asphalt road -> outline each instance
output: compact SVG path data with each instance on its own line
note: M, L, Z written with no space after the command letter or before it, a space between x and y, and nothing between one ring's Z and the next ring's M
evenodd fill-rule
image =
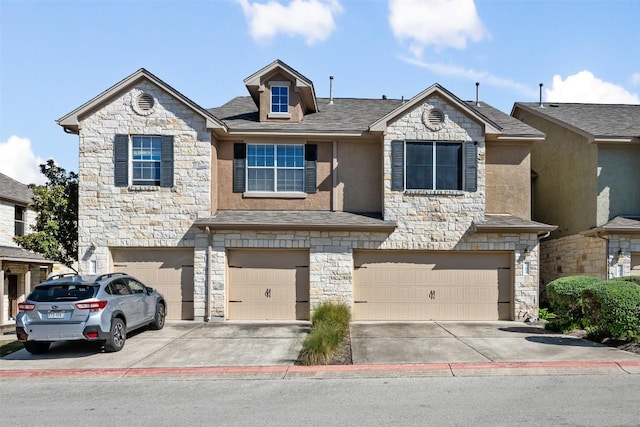
M157 376L129 379L118 382L102 382L92 377L64 379L60 378L4 379L0 384L0 418L13 426L148 426L233 426L237 425L288 426L340 425L345 426L409 425L496 426L601 426L605 425L636 426L640 425L640 407L639 403L640 375L468 377L426 378L300 380L226 380L216 381L165 379Z

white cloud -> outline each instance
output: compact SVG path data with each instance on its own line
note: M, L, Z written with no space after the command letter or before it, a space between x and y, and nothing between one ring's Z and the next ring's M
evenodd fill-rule
M633 73L631 77L631 81L633 85L640 85L640 72L635 72L637 73Z
M520 83L504 78L496 76L486 71L477 71L473 69L460 67L461 66L438 63L431 63L409 58L400 58L404 61L423 68L435 73L447 76L453 76L488 85L498 87L514 90L527 97L534 97L537 93L534 89L524 84Z
M27 138L23 138L13 135L6 141L0 142L0 172L16 180L25 184L44 184L47 179L40 173L39 165L45 163L45 160L35 155L31 146L31 141Z
M601 103L606 104L640 104L640 97L636 94L630 93L624 88L615 84L602 80L595 76L589 71L585 70L568 76L563 80L561 75L554 75L551 89L545 89L545 99L549 102Z
M274 0L270 0L266 3L251 2L247 0L236 0L241 6L248 22L251 37L258 42L267 43L280 33L290 36L300 36L304 38L307 44L311 45L317 42L326 40L336 28L334 17L341 13L343 9L338 0L292 0L288 5L284 5Z
M402 41L409 40L409 48L416 58L420 58L423 50L426 46L433 46L437 49L451 47L460 49L465 48L468 40L476 42L490 36L479 17L473 0L389 0L389 23L396 38Z

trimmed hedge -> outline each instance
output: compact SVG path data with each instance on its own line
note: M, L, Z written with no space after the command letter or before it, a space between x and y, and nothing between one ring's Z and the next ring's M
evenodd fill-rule
M547 324L549 329L564 331L583 327L592 336L599 338L614 338L628 340L640 338L640 285L620 278L604 281L588 276L572 276L558 279L550 283L547 287L551 307L556 317Z
M557 279L549 283L546 288L547 293L552 311L557 317L548 323L548 328L555 330L562 331L584 327L581 303L581 293L586 289L593 286L601 280L590 276L571 276Z
M589 334L601 338L613 338L625 340L632 340L640 338L640 286L633 282L617 281L612 280L607 282L601 282L595 287L583 290L581 298L583 313L587 324Z

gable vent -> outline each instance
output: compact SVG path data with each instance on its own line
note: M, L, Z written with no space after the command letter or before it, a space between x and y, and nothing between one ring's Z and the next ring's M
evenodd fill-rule
M441 126L444 122L444 113L440 110L435 108L431 110L430 111L428 115L428 121L431 126L436 127Z
M139 109L143 111L147 111L151 110L154 106L155 102L154 98L150 94L144 93L143 93L138 96L137 101L137 105Z

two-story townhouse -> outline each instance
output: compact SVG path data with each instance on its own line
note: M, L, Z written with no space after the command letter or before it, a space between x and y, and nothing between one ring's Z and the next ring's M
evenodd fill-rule
M18 302L22 301L29 292L31 288L45 279L51 270L53 263L39 255L23 249L16 244L13 238L28 233L36 218L36 214L30 207L33 195L28 186L0 173L0 283L4 284L0 288L0 326L13 323L18 312Z
M640 105L565 103L515 103L511 115L544 132L547 137L545 143L532 147L531 162L536 177L533 184L533 219L558 225L558 229L541 243L541 281L543 285L558 277L573 275L591 275L605 279L640 273Z
M331 299L348 303L356 320L519 319L535 316L538 302L538 238L555 227L530 220L530 149L544 139L544 134L481 102L464 102L436 83L410 100L334 98L317 98L312 81L278 59L244 80L249 96L234 98L221 107L205 110L143 68L57 121L66 131L80 135L80 190L79 239L81 272L114 270L130 272L165 293L169 302L169 318L207 320L215 316L230 320L305 320L318 303Z

